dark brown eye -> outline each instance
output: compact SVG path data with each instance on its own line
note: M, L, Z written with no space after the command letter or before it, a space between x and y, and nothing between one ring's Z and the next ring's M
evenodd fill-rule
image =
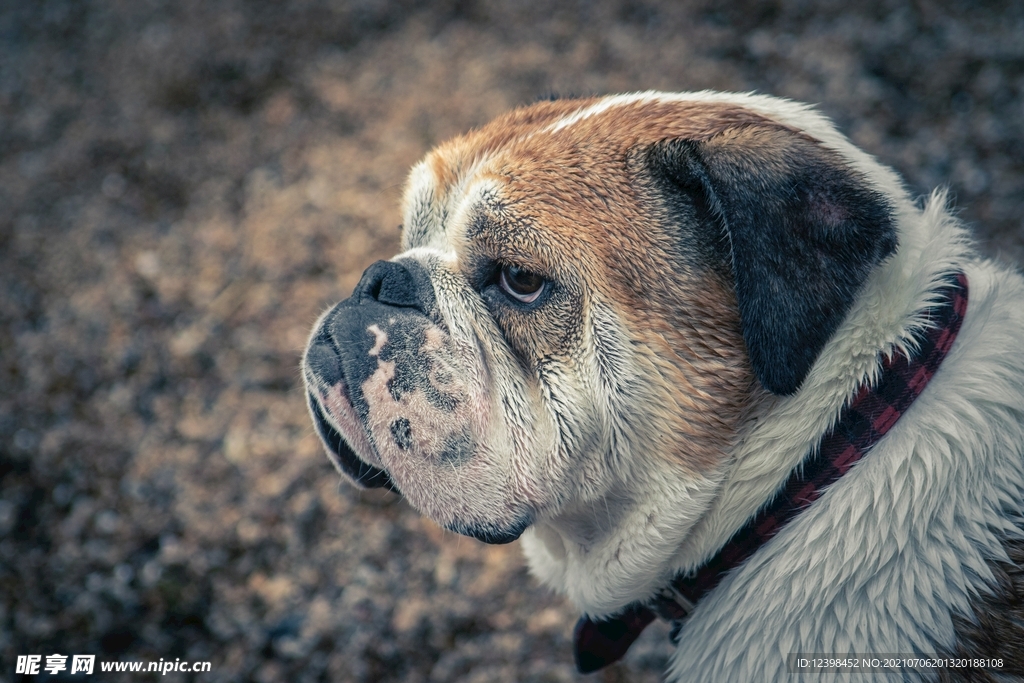
M499 284L502 290L518 301L524 303L531 303L537 299L544 289L545 279L538 275L516 266L510 265L503 265L500 271Z

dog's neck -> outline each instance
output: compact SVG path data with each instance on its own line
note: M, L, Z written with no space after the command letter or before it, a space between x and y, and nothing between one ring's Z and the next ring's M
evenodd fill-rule
M933 201L924 212L911 207L901 219L900 251L872 275L838 333L828 343L797 394L764 402L759 412L750 419L734 453L734 463L707 514L695 525L674 558L675 572L691 571L703 564L768 500L836 420L843 406L864 383L877 377L884 357L896 350L908 351L925 321L924 314L949 275L958 270L964 257L961 230L943 211L939 201ZM930 240L924 236L934 233L936 225L951 236Z
M757 512L717 553L694 574L680 574L646 604L634 604L618 617L606 621L580 620L574 635L577 666L583 674L594 671L618 659L655 616L660 616L680 627L700 600L717 586L729 572L743 565L762 547L844 475L883 438L925 389L956 340L968 303L966 274L960 273L944 289L944 295L930 311L931 324L919 339L915 355L911 358L899 351L885 358L882 372L876 381L863 383L855 396L844 408L840 418L814 451L796 468L774 498Z
M668 464L652 462L632 479L620 483L600 501L565 510L560 516L539 525L523 538L533 572L547 584L565 594L586 614L601 616L614 613L631 602L646 600L675 575L702 567L770 498L834 423L843 406L864 382L877 376L882 358L897 349L906 351L924 322L924 314L948 275L958 269L966 254L960 228L944 213L941 200L934 200L923 212L903 197L896 202L901 230L899 252L873 272L841 328L824 349L799 391L791 397L768 397L755 403L746 417L736 445L722 469L700 480L681 482ZM927 239L938 231L948 233L941 239Z

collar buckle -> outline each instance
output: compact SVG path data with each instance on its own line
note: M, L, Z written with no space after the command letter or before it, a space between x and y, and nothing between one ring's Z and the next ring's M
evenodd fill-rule
M683 619L691 613L695 607L695 603L682 594L672 583L660 589L651 600L649 606L658 616L667 621L677 621Z

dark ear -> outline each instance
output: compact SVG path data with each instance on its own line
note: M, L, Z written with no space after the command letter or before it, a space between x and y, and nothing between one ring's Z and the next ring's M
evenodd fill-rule
M759 125L729 130L705 141L669 141L652 150L651 158L665 178L690 198L711 225L706 239L721 240L723 231L728 243L743 336L755 374L766 389L779 395L796 392L827 340L835 333L871 270L897 248L891 205L837 154L802 134L779 126Z

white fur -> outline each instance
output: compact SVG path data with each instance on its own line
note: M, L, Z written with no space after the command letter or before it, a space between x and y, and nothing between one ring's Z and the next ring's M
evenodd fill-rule
M686 625L672 665L672 680L784 680L787 655L794 653L933 653L954 646L952 611L968 614L969 597L986 591L991 575L985 561L1006 559L999 538L1017 535L1024 508L1024 357L1020 352L1024 331L1024 285L1020 277L987 262L964 260L970 290L967 313L957 342L926 390L869 455L698 606ZM786 462L793 451L785 442L772 448L772 434L808 434L812 423L824 424L820 409L801 414L794 404L812 396L803 392L778 404L762 429L744 443L738 466L704 527L680 551L678 568L690 566L734 525L738 527L755 491L768 492L784 478L746 460ZM845 388L841 374L827 372L843 364L841 335L814 369L819 379L830 374L838 391ZM925 211L943 245L960 244L959 235L949 241L952 221L940 212L939 197ZM896 276L877 292L897 299L905 292ZM874 680L901 680L900 676L875 674ZM873 680L862 673L855 680Z
M872 274L840 329L825 348L797 395L768 400L734 452L726 472L690 487L671 486L658 471L598 501L619 525L582 522L577 514L546 521L524 535L524 546L533 571L544 582L572 598L583 611L597 615L612 613L632 600L643 599L675 573L700 566L767 500L828 429L858 385L879 371L880 355L906 348L941 280L952 271L966 271L970 298L960 336L928 388L869 455L701 603L687 621L670 669L670 681L787 680L786 657L793 653L932 653L955 645L951 612L967 613L970 597L987 591L991 577L985 561L1006 559L999 539L1019 534L1024 502L1024 282L1018 274L974 256L962 227L945 211L945 194L936 192L921 209L911 201L897 175L851 145L826 119L804 105L762 96L710 93L682 94L642 93L602 100L548 127L553 132L635 101L709 101L737 103L806 132L843 156L895 205L899 251ZM650 511L668 518L706 498L712 501L699 521L682 520L683 536L642 522ZM611 561L608 549L629 548L630 561ZM897 675L857 674L856 681L901 679ZM843 680L844 676L813 675L816 681ZM583 527L589 536L586 548L577 541Z

